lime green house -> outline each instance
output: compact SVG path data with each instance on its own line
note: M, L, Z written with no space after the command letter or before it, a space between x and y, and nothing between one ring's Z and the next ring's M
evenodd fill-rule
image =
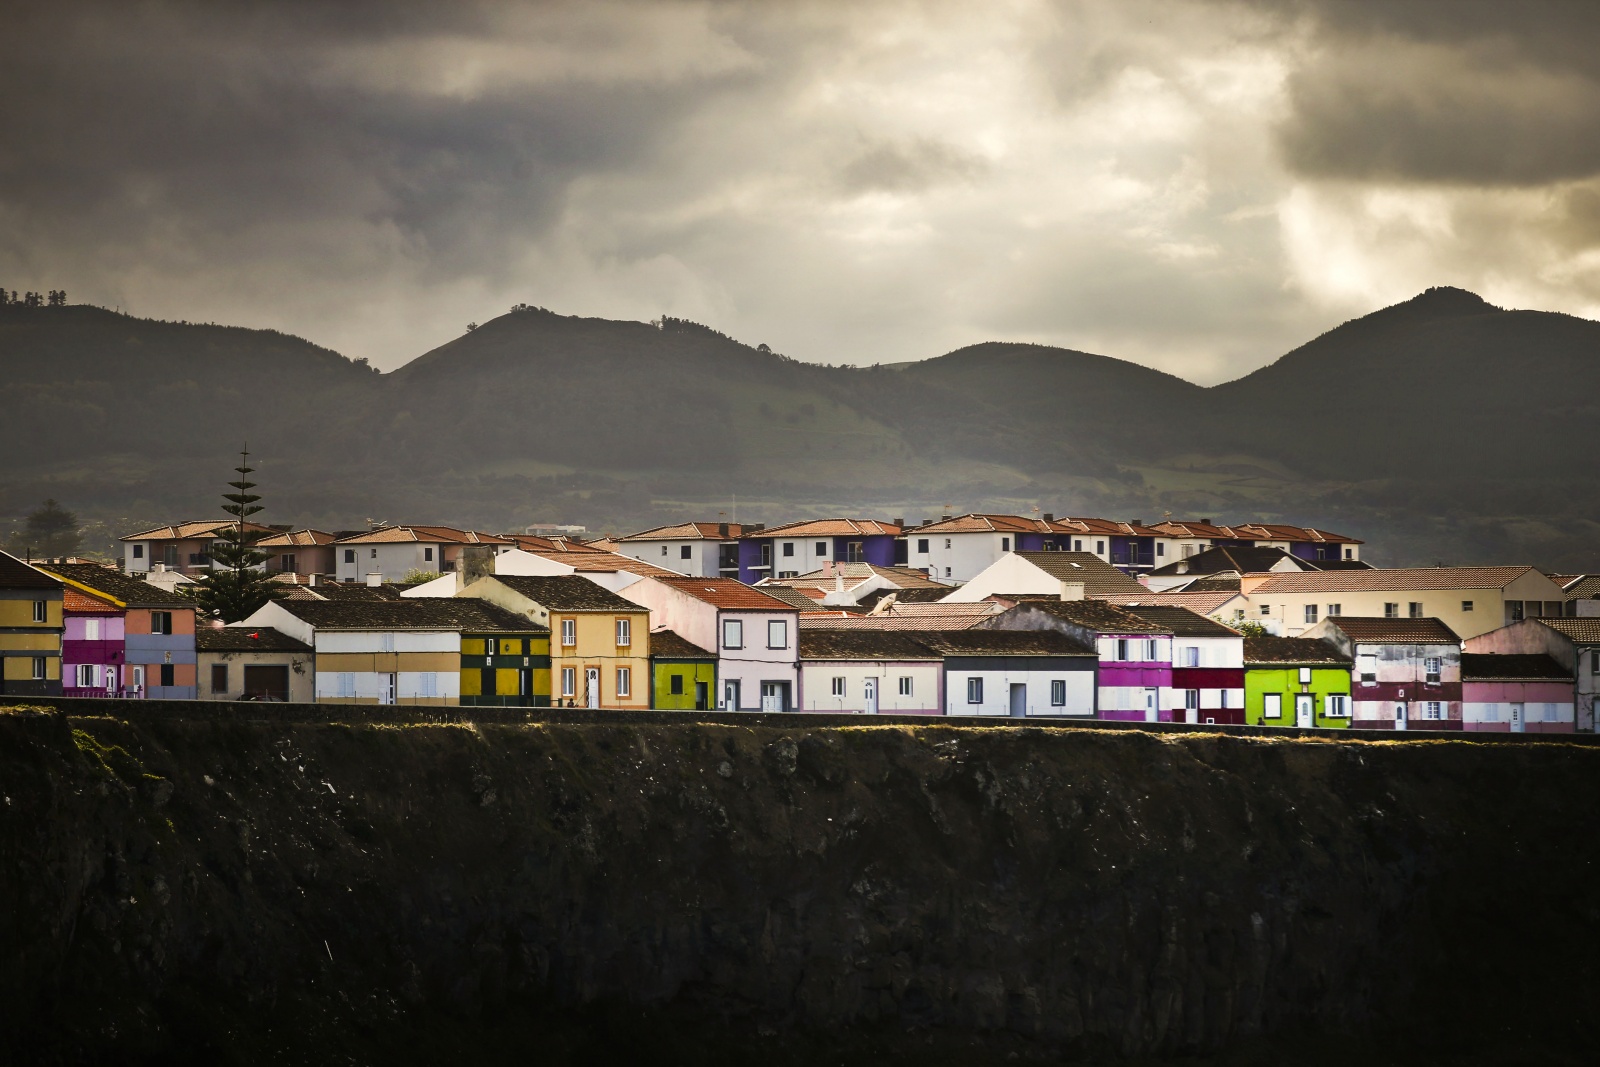
M1314 639L1266 636L1244 638L1245 692L1245 721L1247 725L1310 728L1348 728L1351 720L1351 659L1327 642Z
M670 629L660 629L650 632L652 679L652 708L671 710L710 710L717 691L717 660L715 654L688 641Z

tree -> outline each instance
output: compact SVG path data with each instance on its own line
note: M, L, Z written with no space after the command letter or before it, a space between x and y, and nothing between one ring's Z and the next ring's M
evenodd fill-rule
M79 547L81 539L77 514L61 507L55 499L47 499L42 506L27 517L21 543L15 546L36 556L44 557L73 555Z
M266 534L249 528L251 517L263 510L259 496L250 491L257 485L248 478L255 470L248 465L248 453L241 451L241 465L235 469L239 478L228 483L233 491L222 495L226 503L223 510L236 521L220 535L220 542L212 550L212 569L196 581L192 594L200 609L229 623L240 621L280 595L279 585L260 567L269 557L253 545Z

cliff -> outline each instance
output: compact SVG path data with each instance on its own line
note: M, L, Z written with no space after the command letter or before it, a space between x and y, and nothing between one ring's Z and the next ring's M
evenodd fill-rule
M1592 814L1600 800L1600 749L1578 745L1317 742L1084 730L794 726L358 723L273 721L155 716L107 703L107 718L11 709L0 715L0 1003L0 1045L14 1062L650 1062L983 1062L1068 1056L1102 1063L1201 1055L1216 1063L1499 1062L1523 1048L1528 1062L1575 1062L1594 1039L1600 919L1593 892Z

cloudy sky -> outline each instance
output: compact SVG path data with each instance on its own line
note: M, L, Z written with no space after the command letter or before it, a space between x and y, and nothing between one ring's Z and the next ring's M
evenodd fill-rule
M688 317L809 361L869 363L922 358L985 339L1037 341L1128 358L1208 383L1240 375L1331 326L1439 283L1469 287L1497 304L1600 315L1600 4L1560 0L1305 0L1082 0L522 3L120 2L6 5L0 37L0 284L15 289L67 288L71 297L151 316L277 327L391 368L522 301L567 313L626 318Z

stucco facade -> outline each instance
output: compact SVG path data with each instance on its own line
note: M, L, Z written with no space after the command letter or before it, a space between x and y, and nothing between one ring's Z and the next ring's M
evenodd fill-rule
M1600 687L1600 617L1575 617L1556 619L1528 619L1467 640L1463 645L1467 654L1546 654L1572 676L1569 701L1573 704L1574 730L1593 733L1596 724L1595 703Z
M0 551L0 692L9 695L60 695L62 691L63 585L60 580Z
M1303 636L1328 642L1353 661L1351 692L1351 727L1360 729L1431 730L1462 730L1461 645L1456 635L1436 619L1396 620L1338 616L1318 624Z

